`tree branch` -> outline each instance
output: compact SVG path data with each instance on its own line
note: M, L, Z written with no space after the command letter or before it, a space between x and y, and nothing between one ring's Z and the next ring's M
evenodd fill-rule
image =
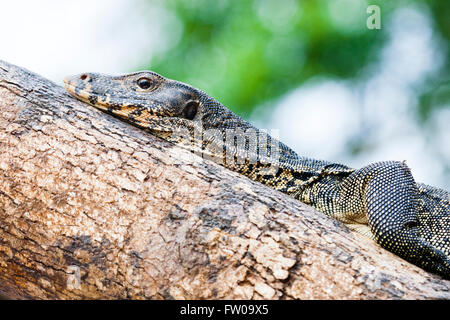
M376 243L350 231L344 226L298 201L189 153L128 124L116 119L70 97L63 88L26 70L0 60L0 294L22 299L96 299L101 298L174 299L333 299L450 298L450 282L428 273L380 248Z

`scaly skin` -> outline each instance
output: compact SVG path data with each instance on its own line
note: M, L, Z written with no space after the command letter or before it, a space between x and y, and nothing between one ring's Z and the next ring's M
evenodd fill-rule
M171 142L193 151L230 169L287 194L346 224L350 228L372 238L384 248L425 269L450 279L450 197L447 191L416 183L406 164L394 161L375 163L359 169L353 169L341 164L301 157L285 145L237 116L220 103L203 92L186 84L165 78L151 71L144 71L122 76L111 76L92 73L66 78L65 83L67 91L78 99L125 120Z

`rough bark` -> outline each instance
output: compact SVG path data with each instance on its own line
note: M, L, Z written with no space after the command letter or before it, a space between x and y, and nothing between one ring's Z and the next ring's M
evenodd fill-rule
M450 297L450 282L428 273L385 251L372 241L349 231L346 227L291 198L205 160L99 111L70 97L63 88L24 69L0 61L0 294L22 299L170 299L385 299L400 298L421 299Z

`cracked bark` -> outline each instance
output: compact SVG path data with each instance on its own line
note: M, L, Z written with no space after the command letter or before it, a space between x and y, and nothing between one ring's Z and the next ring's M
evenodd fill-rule
M59 86L39 76L0 60L0 294L19 299L185 299L415 299L450 298L450 282L428 273L385 251L372 241L350 231L345 227L297 201L208 161L203 160L162 140L73 99Z

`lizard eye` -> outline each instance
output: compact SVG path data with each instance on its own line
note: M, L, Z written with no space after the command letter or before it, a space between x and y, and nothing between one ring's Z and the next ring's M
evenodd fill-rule
M149 89L151 87L152 83L150 79L148 78L141 78L137 80L137 83L140 88L146 90L144 89Z
M186 119L191 120L193 120L197 113L198 109L198 102L194 101L191 101L187 103L183 110L183 115Z

